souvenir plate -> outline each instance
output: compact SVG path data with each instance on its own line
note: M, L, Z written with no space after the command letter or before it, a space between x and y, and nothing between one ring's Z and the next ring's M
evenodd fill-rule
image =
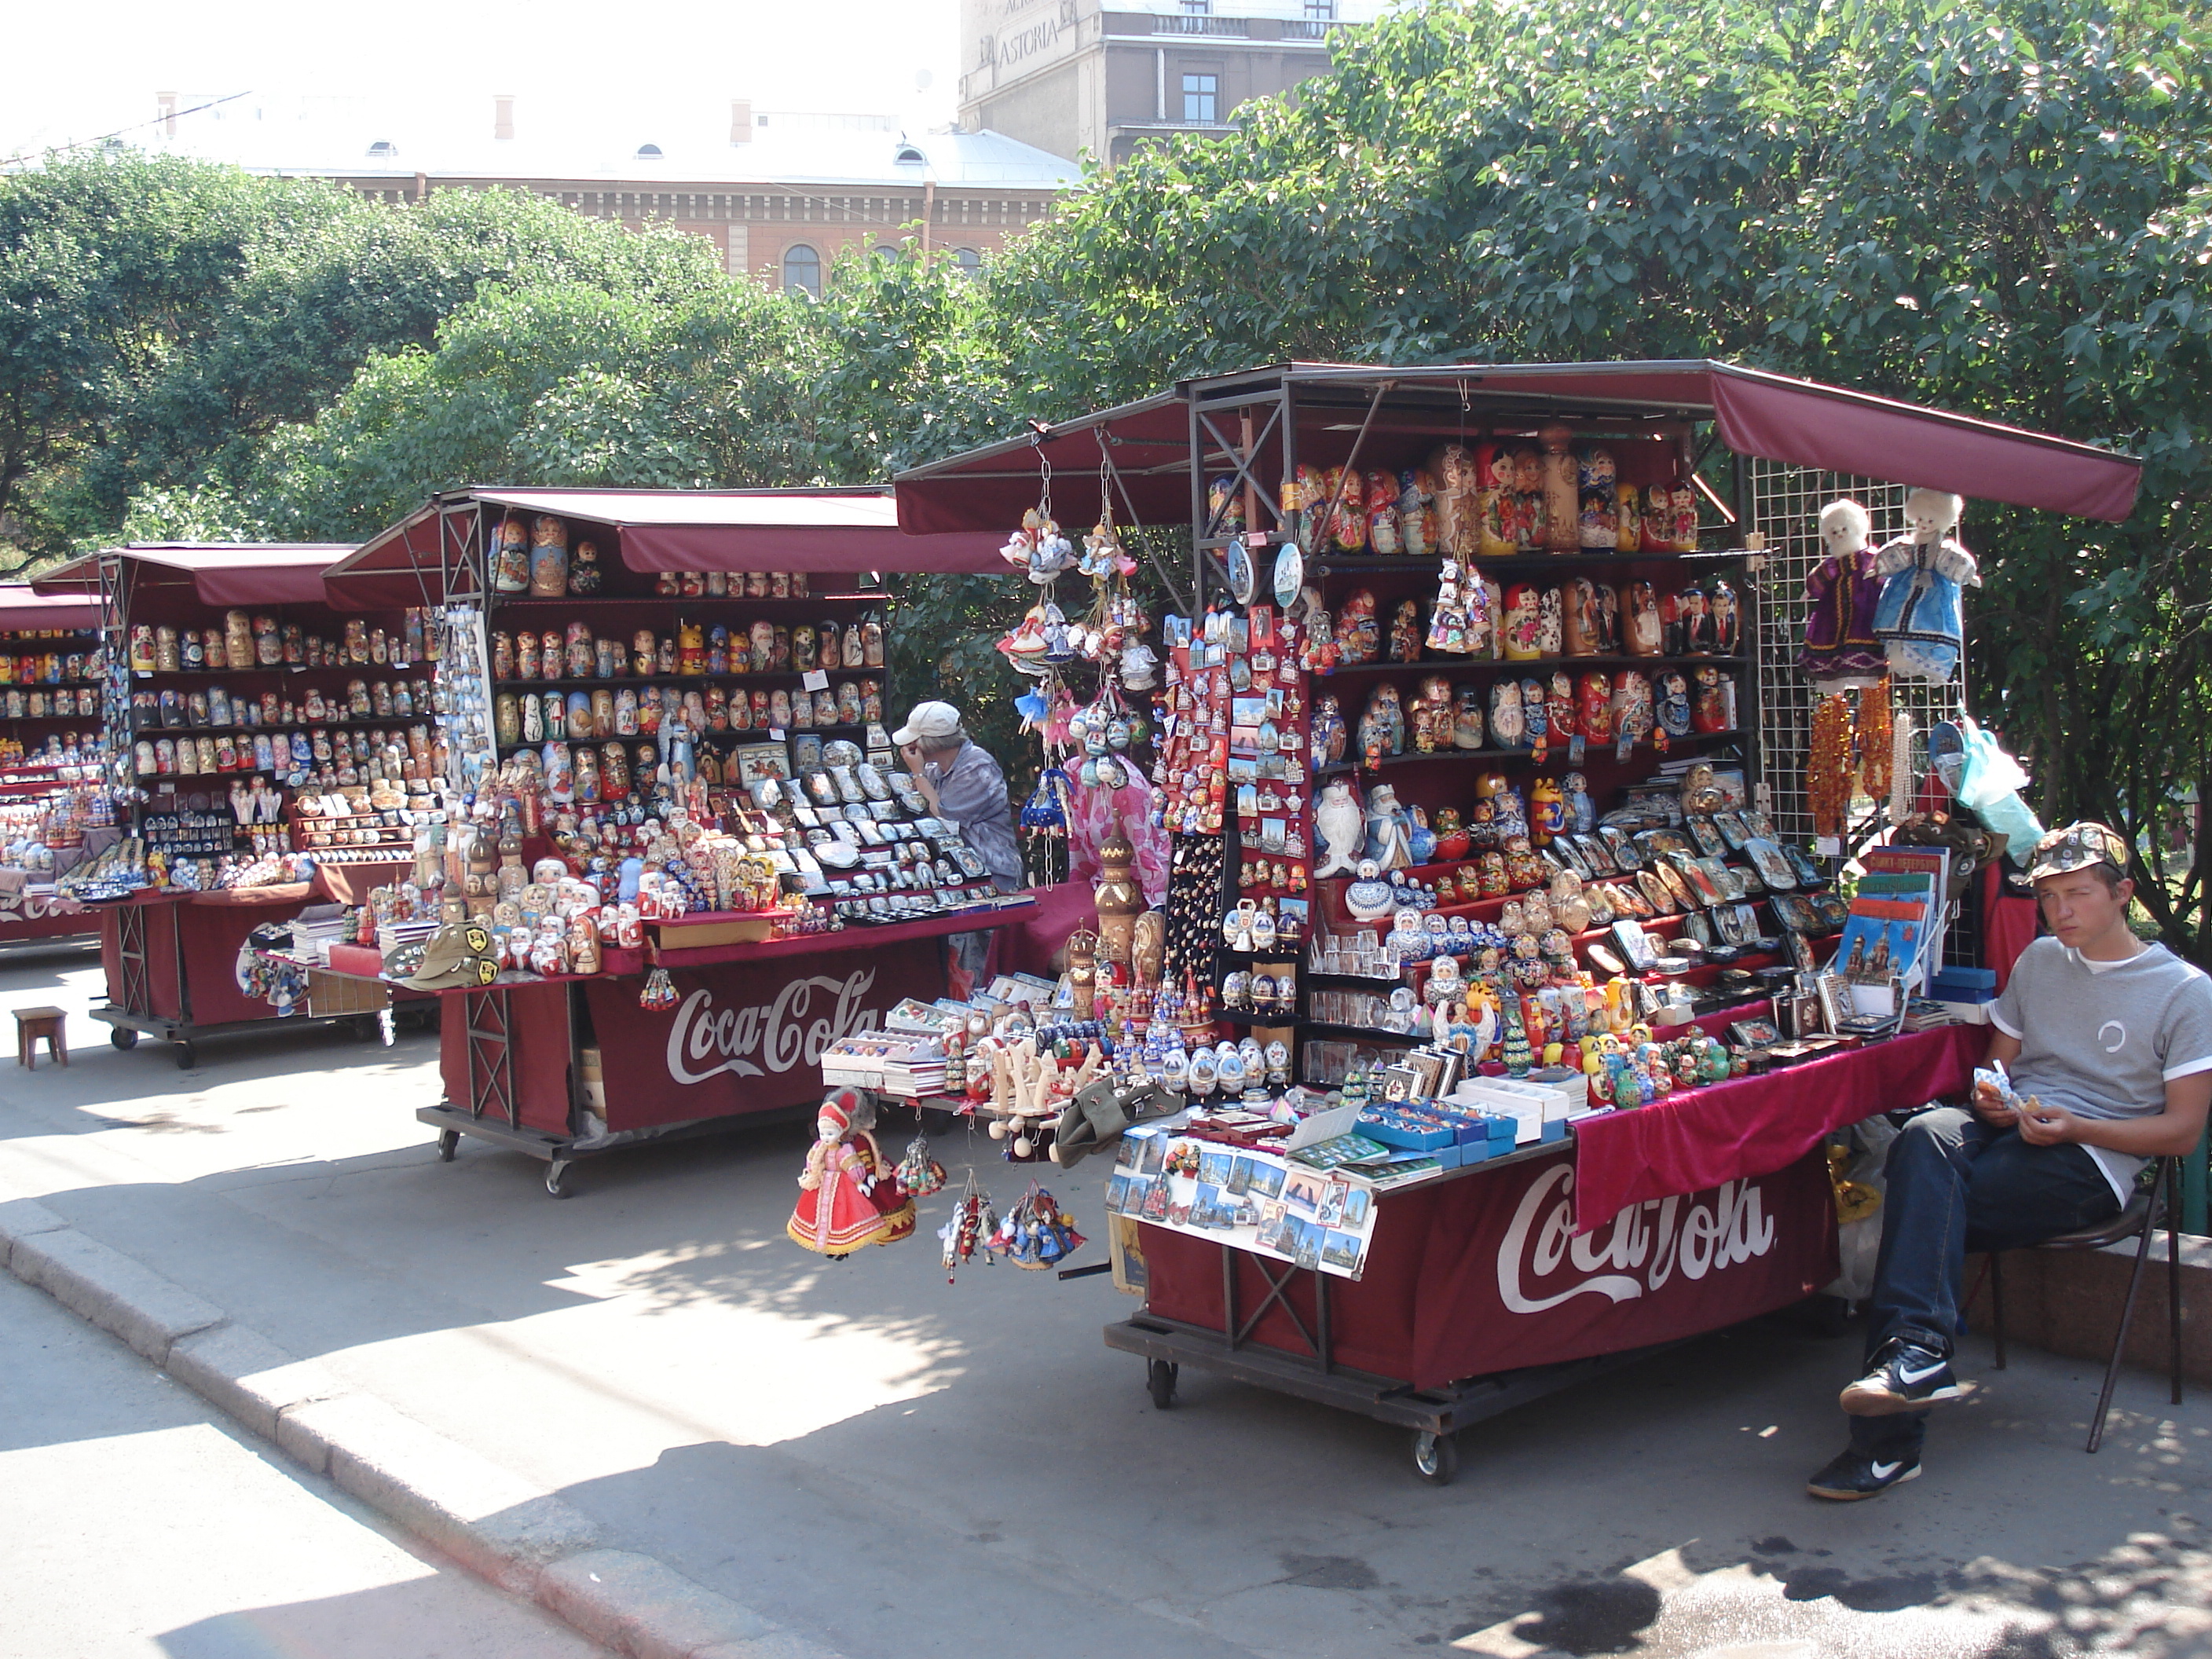
M1238 604L1249 605L1257 592L1257 574L1249 552L1240 536L1225 550L1231 593Z
M1297 600L1302 589L1304 572L1302 554L1295 543L1286 542L1278 550L1273 574L1273 590L1277 604L1286 611Z

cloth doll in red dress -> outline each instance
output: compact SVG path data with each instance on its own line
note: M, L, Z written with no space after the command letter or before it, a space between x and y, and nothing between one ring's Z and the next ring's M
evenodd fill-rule
M817 1119L818 1137L799 1180L802 1193L787 1226L787 1235L803 1248L836 1258L869 1244L884 1244L910 1237L915 1228L915 1203L902 1189L869 1131L873 1120L872 1105L854 1090L833 1092L823 1103Z

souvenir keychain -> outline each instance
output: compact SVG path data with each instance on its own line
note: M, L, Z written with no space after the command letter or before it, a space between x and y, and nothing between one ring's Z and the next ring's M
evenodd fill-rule
M937 1234L943 1244L942 1261L947 1273L948 1285L954 1283L957 1267L972 1260L998 1228L998 1218L987 1193L980 1186L970 1166L963 1191L954 1204L952 1214ZM994 1258L985 1249L983 1260L988 1266Z

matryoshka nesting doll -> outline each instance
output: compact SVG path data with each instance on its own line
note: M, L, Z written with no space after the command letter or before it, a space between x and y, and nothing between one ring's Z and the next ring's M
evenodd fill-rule
M1369 762L1405 751L1405 720L1397 687L1385 684L1371 693L1360 719L1358 737L1362 757Z
M1462 684L1456 690L1454 699L1451 738L1453 747L1464 750L1480 750L1484 745L1485 724L1480 688L1472 684Z
M1617 551L1617 468L1611 451L1594 445L1583 449L1577 459L1580 516L1578 540L1582 548L1590 550Z
M1365 537L1369 548L1380 557L1397 556L1403 548L1398 508L1399 487L1392 475L1381 471L1370 471L1364 475L1364 508L1365 518Z
M576 596L593 596L601 590L602 576L596 544L586 538L577 543L571 557L567 579L568 593Z
M1518 682L1504 678L1493 684L1491 689L1490 728L1492 746L1502 750L1517 750L1528 747L1528 733Z
M1740 602L1735 588L1725 580L1715 579L1709 586L1708 600L1711 620L1712 650L1717 654L1735 655L1741 646L1741 617Z
M1567 744L1578 731L1578 711L1574 682L1567 672L1561 671L1552 674L1547 686L1547 714L1549 739L1554 746Z
M1692 728L1700 732L1717 732L1734 729L1734 679L1710 665L1696 670L1692 713Z
M789 639L790 665L807 669L814 667L816 649L816 630L811 624L799 623L791 629Z
M1644 495L1642 527L1642 550L1648 552L1669 552L1674 550L1674 523L1672 488L1662 483L1649 485Z
M1418 602L1409 599L1401 602L1397 607L1389 637L1389 660L1395 662L1412 662L1419 659L1422 636L1419 625Z
M1608 675L1594 672L1581 675L1577 690L1577 728L1588 743L1597 745L1611 742L1613 735L1612 686Z
M1662 641L1662 619L1653 585L1648 581L1634 580L1626 585L1623 591L1622 634L1625 653L1632 656L1650 656L1661 654Z
M1650 734L1653 726L1653 694L1650 680L1641 672L1628 670L1616 677L1613 697L1613 727L1616 740L1641 741Z
M1558 783L1549 777L1539 777L1532 784L1530 797L1531 838L1537 847L1544 846L1551 840L1565 832L1566 822L1563 793Z
M678 628L678 672L686 675L697 675L706 672L706 642L704 625L695 621L679 621Z
M1544 654L1539 640L1541 623L1541 594L1534 584L1516 583L1505 590L1503 635L1503 654L1506 660L1531 660Z
M1698 520L1696 495L1692 486L1686 481L1674 483L1671 492L1673 515L1673 548L1677 552L1691 553L1698 550Z
M1379 653L1380 641L1374 594L1363 587L1348 596L1336 620L1336 633L1340 663L1348 665L1373 662Z
M1643 493L1635 484L1622 480L1615 485L1616 513L1616 552L1634 553L1643 550Z
M1579 468L1571 450L1573 432L1565 422L1553 422L1540 429L1539 441L1542 452L1542 492L1545 504L1543 544L1553 554L1577 551L1581 545L1579 508Z
M565 670L568 677L573 678L593 678L598 664L597 647L588 624L579 621L568 623L565 631Z
M1399 474L1398 518L1401 551L1405 556L1425 557L1440 550L1439 531L1435 504L1438 483L1428 468L1411 468Z
M1483 556L1508 557L1516 550L1514 531L1518 514L1514 464L1510 449L1504 445L1484 445L1476 460L1477 552Z
M1540 595L1537 634L1537 652L1540 656L1553 657L1562 654L1564 650L1563 601L1561 591L1554 587L1546 587Z
M1576 577L1568 581L1562 588L1563 653L1572 657L1598 654L1598 630L1596 585L1588 577Z
M1325 694L1317 700L1310 729L1310 749L1312 764L1317 768L1342 762L1346 750L1347 733L1340 701L1334 694Z
M1658 676L1655 684L1655 715L1659 729L1672 738L1687 735L1692 728L1692 715L1687 681L1681 671L1669 670Z
M1545 683L1534 678L1520 681L1523 724L1530 746L1541 749L1552 740L1548 716L1548 702Z
M493 561L492 586L495 592L506 593L526 592L530 586L530 538L527 526L520 516L511 514L502 520L497 532Z
M538 637L535 630L522 630L506 651L504 663L500 647L507 641L505 635L495 635L495 675L498 678L538 678L540 673L540 651Z
M567 529L562 521L550 514L539 514L532 528L530 557L530 592L533 598L561 598L568 592L568 557Z

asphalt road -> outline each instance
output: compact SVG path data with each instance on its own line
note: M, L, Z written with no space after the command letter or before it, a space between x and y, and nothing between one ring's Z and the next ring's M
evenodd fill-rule
M830 1265L782 1237L808 1130L790 1124L579 1163L567 1202L544 1196L540 1164L474 1143L442 1164L411 1110L438 1095L430 1039L378 1049L319 1030L203 1048L200 1070L181 1075L157 1049L118 1054L86 1024L69 1072L0 1073L0 1181L228 1310L236 1319L577 1505L610 1536L857 1659L924 1659L1019 1642L1066 1659L1355 1659L1438 1650L1742 1659L2205 1652L2212 1560L2196 1543L2212 1510L2212 1395L2171 1408L2157 1380L2128 1376L2103 1452L2080 1450L2097 1379L2091 1365L2026 1352L1997 1374L1971 1340L1962 1366L1985 1386L1940 1425L1923 1478L1865 1505L1821 1505L1801 1485L1843 1442L1833 1402L1857 1343L1769 1327L1708 1338L1463 1433L1459 1482L1438 1490L1415 1481L1398 1431L1185 1370L1176 1410L1152 1409L1137 1360L1104 1349L1100 1328L1133 1306L1105 1280L972 1267L946 1285L933 1238L948 1197L926 1200L915 1242ZM81 963L0 968L0 1003L86 1005L98 973ZM1025 1182L981 1141L938 1145L957 1182L970 1161L1003 1206ZM1046 1178L1083 1224L1099 1220L1102 1170Z

